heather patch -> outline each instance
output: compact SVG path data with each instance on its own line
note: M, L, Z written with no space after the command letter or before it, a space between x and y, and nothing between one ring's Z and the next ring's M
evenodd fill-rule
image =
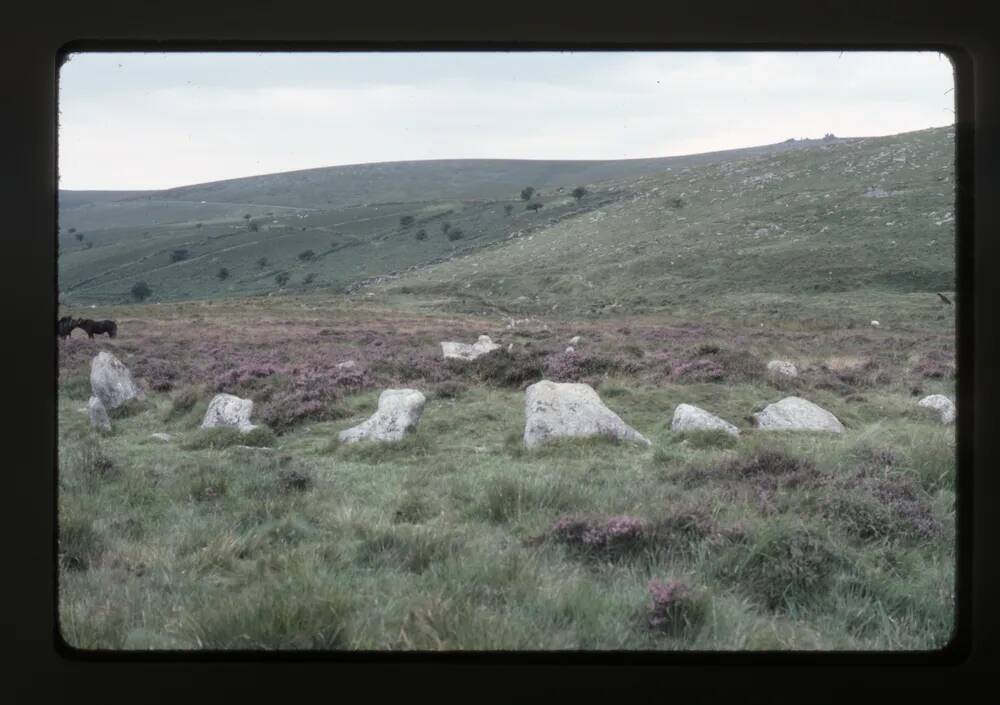
M654 540L649 522L643 519L626 515L620 515L601 520L566 517L557 520L550 529L550 536L553 541L568 546L573 552L588 558L614 560L635 556L649 549Z
M552 354L548 357L545 364L545 377L556 382L580 382L595 386L608 374L624 375L634 375L642 369L642 364L634 359L610 356L587 352L573 351Z
M922 378L931 379L953 379L956 375L956 368L954 355L940 350L933 350L922 354L912 368L912 373Z
M263 426L259 426L249 431L245 432L229 427L219 427L203 429L199 429L181 446L187 450L214 449L222 449L238 445L261 447L270 447L275 444L276 439L273 431Z
M683 633L689 633L700 627L706 616L708 609L707 599L703 594L697 593L682 581L653 579L648 584L651 602L648 618L648 624L651 629L673 636Z

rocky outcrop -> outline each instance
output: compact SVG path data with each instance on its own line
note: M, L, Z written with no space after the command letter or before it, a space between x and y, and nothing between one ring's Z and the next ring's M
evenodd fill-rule
M951 424L955 422L957 415L957 410L956 406L952 400L946 396L939 394L933 394L921 399L917 404L921 407L930 409L938 413L941 424Z
M815 404L799 397L789 396L775 403L769 405L760 412L752 415L759 429L768 430L821 431L840 433L845 429L840 421L831 413Z
M675 409L671 423L671 430L677 432L700 431L721 431L737 437L740 433L737 427L710 413L696 406L683 403L678 405Z
M524 445L529 448L538 447L558 438L604 436L618 440L628 440L650 445L650 441L626 423L605 405L592 387L582 383L559 383L543 380L528 387L526 391Z
M133 399L140 400L146 398L143 390L133 381L130 370L116 357L107 351L103 351L93 358L91 365L90 379L92 394L100 399L106 410L114 409Z
M251 399L243 399L237 396L223 393L215 396L211 401L201 424L202 429L221 427L231 427L236 428L243 432L248 432L257 427L250 422L250 418L254 404Z
M489 336L481 335L477 340L477 342L471 345L457 342L441 342L443 357L447 359L473 360L483 355L498 349L502 346L494 343Z
M377 410L370 418L358 425L340 432L338 438L341 443L350 443L366 440L381 442L402 440L406 435L415 431L426 401L425 397L421 392L411 389L389 389L382 392L379 397Z

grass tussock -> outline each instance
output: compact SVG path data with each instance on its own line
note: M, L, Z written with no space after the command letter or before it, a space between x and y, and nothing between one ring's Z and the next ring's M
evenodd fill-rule
M219 427L204 429L198 429L193 436L183 443L182 447L186 450L194 450L211 449L218 450L240 445L256 447L272 447L277 442L274 432L266 426L258 426L251 430L244 432L232 427Z

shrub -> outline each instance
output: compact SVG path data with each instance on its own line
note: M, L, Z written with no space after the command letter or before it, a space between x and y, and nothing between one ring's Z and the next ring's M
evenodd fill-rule
M140 281L133 285L130 291L132 296L138 301L143 301L151 295L152 291L146 282Z
M451 227L451 226L450 222L444 221L441 225L441 229L444 234L447 234Z
M279 287L284 287L288 283L290 276L287 272L281 272L275 275L275 280Z
M649 628L669 634L674 634L690 631L701 625L707 612L707 603L701 595L697 595L685 584L677 580L662 581L654 578L648 585L652 601L648 622Z
M536 190L530 186L525 188L521 191L520 196L522 200L527 201L531 199L535 191Z
M298 258L303 261L310 261L314 260L316 256L314 250L308 249L299 253Z
M105 545L101 536L93 527L92 522L75 518L67 518L58 520L58 556L61 563L65 568L72 570L87 570L99 560L105 549Z
M226 267L222 267L217 271L217 277L221 280L226 280L229 276L229 271Z
M202 385L188 385L176 393L171 400L171 405L165 417L166 420L173 420L185 415L192 411L199 402L204 399L207 389Z
M414 222L414 216L410 215L405 215L400 218L400 225L405 228L411 226Z
M565 517L558 520L551 526L550 535L552 540L565 545L584 557L613 559L631 556L648 549L651 545L653 537L648 522L640 518L623 515L600 520Z
M466 386L459 382L453 380L449 380L438 384L434 389L433 392L435 398L444 399L451 399L459 396L466 391Z
M677 209L684 207L686 203L683 198L676 197L671 200L671 204L672 208Z
M307 285L312 283L316 278L316 274L311 272L306 275L303 280L303 284Z
M844 564L844 559L824 540L806 529L792 528L777 524L766 526L752 541L729 550L719 564L720 575L736 583L771 610L786 610L815 603L828 591L834 575Z
M248 226L249 231L254 232L258 232L259 230L259 225L255 222L250 222L249 221Z
M425 229L419 229L415 235L415 239L419 241L423 241L427 239L427 234Z
M261 257L256 260L257 267L262 269L266 267L268 265L268 261L266 257Z
M74 235L78 242L79 241L83 241L84 237L83 233L78 232Z
M181 261L187 259L189 255L189 250L182 248L173 250L170 256L170 262L176 262Z
M530 203L526 206L526 210L536 211L543 207L543 204L539 202Z
M509 216L511 215L513 210L513 206L510 204L506 204L504 207L504 211L505 215Z
M314 484L312 473L308 468L297 464L292 464L280 469L277 476L277 482L280 489L284 492L299 492L308 490L312 488Z
M460 374L469 375L481 383L497 387L521 389L543 378L545 371L541 355L537 353L508 352L504 349L499 349L468 362L449 361L449 368Z
M459 228L455 228L450 230L447 234L449 241L456 241L464 237L463 231Z
M584 197L588 192L584 187L580 186L575 188L572 192L572 196L578 201Z

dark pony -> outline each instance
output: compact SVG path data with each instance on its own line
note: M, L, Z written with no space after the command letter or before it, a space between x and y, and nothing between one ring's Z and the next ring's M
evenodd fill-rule
M76 320L68 316L60 318L57 324L57 331L60 338L65 338L70 335L73 329L77 327L78 323Z
M76 326L82 329L87 333L89 338L93 338L95 334L99 334L106 333L111 339L117 337L117 324L112 320L95 321L90 319L81 319L76 322Z

